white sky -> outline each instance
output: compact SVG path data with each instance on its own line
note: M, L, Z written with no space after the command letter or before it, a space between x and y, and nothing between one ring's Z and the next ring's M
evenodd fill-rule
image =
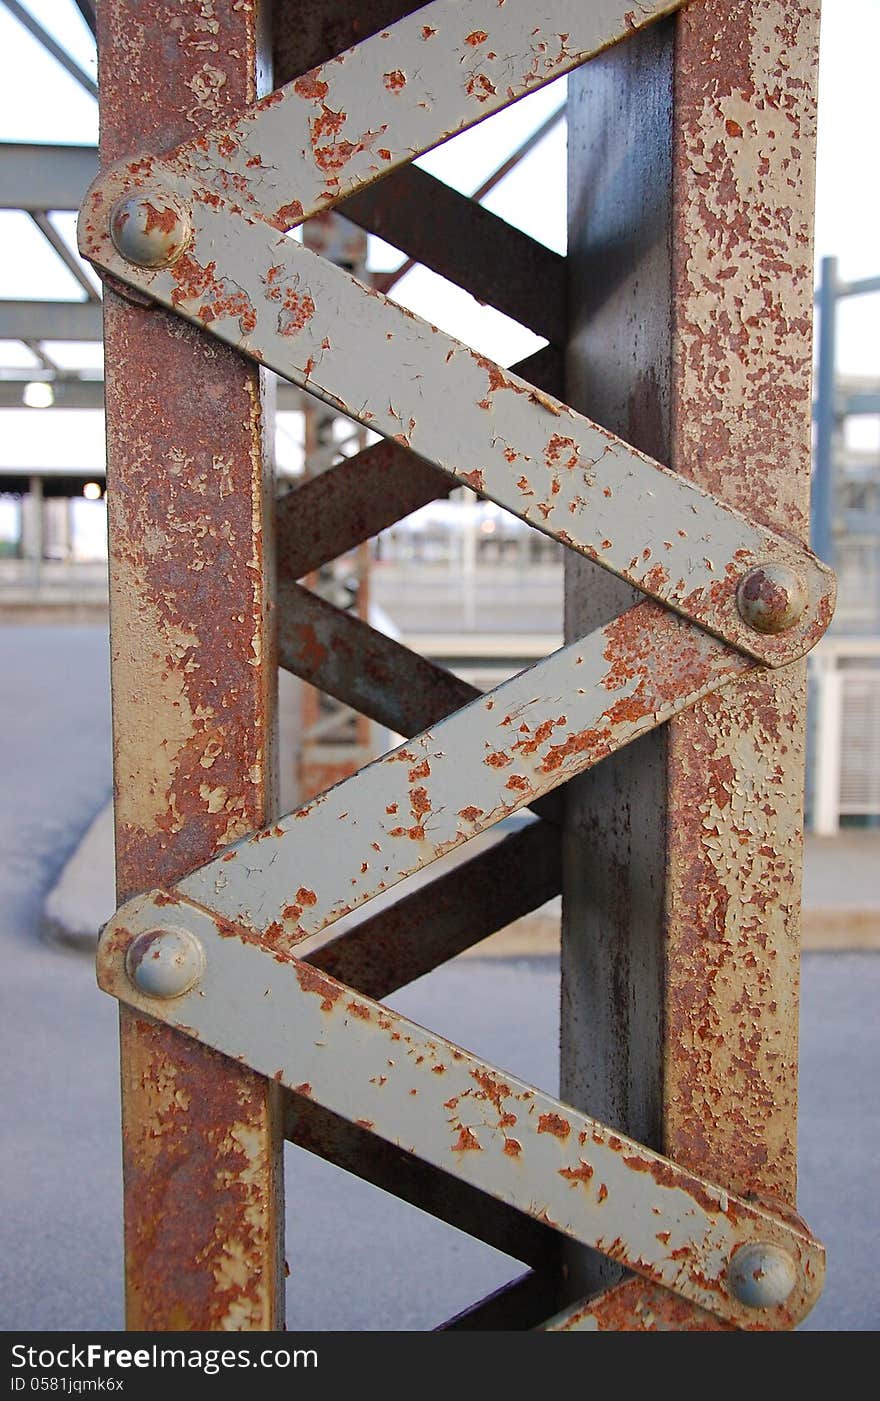
M880 0L826 0L823 8L816 222L817 257L837 255L845 279L880 274L880 181L878 177L877 57L880 52ZM0 6L0 140L92 145L97 139L97 106L4 8ZM60 461L89 471L103 461L103 415L80 410L0 410L0 461L25 470ZM486 206L561 252L565 242L565 125L557 128L490 196ZM419 164L469 194L559 104L565 89L555 83L424 158ZM395 297L502 363L511 363L539 344L530 333L423 269L417 269L396 287ZM80 299L77 284L22 213L0 211L0 298ZM880 295L853 299L841 307L839 364L843 372L880 375ZM94 44L73 0L25 0L29 9L90 73L95 73ZM53 345L50 352L65 366L100 367L99 347ZM25 347L0 340L0 366L34 364ZM393 267L400 258L377 240L371 240L371 267ZM289 420L277 444L280 459L295 459ZM70 242L74 236L74 215L56 217L56 226ZM876 434L876 422L863 428Z

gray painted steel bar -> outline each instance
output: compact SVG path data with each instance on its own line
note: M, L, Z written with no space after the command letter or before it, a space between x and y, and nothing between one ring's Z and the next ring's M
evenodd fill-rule
M171 893L158 892L131 900L105 929L98 955L99 985L129 1006L179 1029L390 1142L572 1238L603 1251L627 1267L740 1326L772 1326L804 1316L819 1292L824 1268L823 1248L797 1228L706 1182L659 1155L492 1066L293 957L261 945L259 938ZM148 936L131 968L134 976L157 955L156 931L169 926L195 937L203 952L202 972L180 996L149 996L138 987L126 972L128 952L137 936ZM757 1310L742 1304L728 1284L728 1270L738 1250L759 1243L785 1252L792 1271L792 1289L784 1305Z
M745 517L597 425L356 280L309 249L232 210L195 206L193 244L168 269L137 269L118 253L109 235L109 211L131 186L131 175L118 170L92 189L79 222L82 255L375 431L398 442L495 502L758 659L778 666L805 653L825 631L834 603L834 576L806 550ZM738 585L749 571L770 562L786 567L802 580L809 600L802 620L778 636L758 632L741 619L735 598ZM174 215L174 203L157 195L145 204L154 227Z
M179 882L179 893L264 936L275 949L291 948L518 809L751 668L747 659L653 603L643 602L613 622L523 672L265 829L237 842Z
M509 0L501 8L496 0L437 0L272 93L225 126L183 145L156 163L151 157L152 175L182 190L198 186L203 193L288 228L558 77L647 24L680 8L683 0Z

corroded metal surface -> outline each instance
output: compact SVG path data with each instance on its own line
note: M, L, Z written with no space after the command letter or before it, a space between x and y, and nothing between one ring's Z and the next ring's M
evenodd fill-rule
M574 403L721 496L795 538L806 538L809 429L812 168L814 153L816 3L797 0L753 0L727 5L708 0L606 57L570 84L572 324L568 393ZM797 971L800 877L803 694L800 667L774 675L759 671L621 756L580 784L566 839L563 1028L564 1093L682 1161L742 1191L760 1189L795 1198ZM569 637L628 605L628 590L610 596L598 574L570 556L567 568ZM674 1327L700 1326L685 1313Z
M804 1316L820 1293L824 1269L823 1248L793 1223L709 1183L659 1155L494 1067L377 1003L170 891L134 899L105 929L98 953L99 982L111 994L248 1064L287 1087L564 1234L599 1249L651 1281L664 1286L739 1327L789 1327ZM205 948L205 971L197 985L177 998L159 1000L143 995L126 974L126 954L134 938L169 921L191 932ZM757 1308L739 1301L732 1267L739 1252L754 1242L776 1249L791 1262L792 1289L785 1300Z
M172 318L125 302L107 289L105 314L117 875L120 898L179 875L212 855L221 843L265 823L272 815L273 652L266 616L268 497L261 452L262 420L258 374L251 365ZM123 1010L121 1032L128 1322L135 1329L258 1329L282 1322L280 1120L275 1087L176 1032ZM115 161L145 145L175 143L255 100L259 60L255 5L224 0L208 6L187 0L173 14L159 0L103 0L100 11L102 161Z
M679 117L673 154L678 200L672 244L677 326L673 404L678 436L674 459L696 472L695 444L700 441L699 481L710 490L796 538L809 537L813 168L819 0L753 0L735 5L694 5L680 19L676 59ZM665 1152L742 1190L795 1199L798 982L805 695L802 667L795 666L778 675L757 672L727 693L723 706L710 701L670 727L669 827L666 948L667 1030L664 1071ZM731 474L725 465L732 453L739 467Z
M563 1332L596 1331L638 1331L655 1332L678 1331L722 1331L727 1327L717 1316L679 1297L644 1280L630 1277L587 1300L580 1301L561 1310L542 1325L542 1331Z
M223 206L192 204L193 239L188 252L167 268L138 269L121 257L107 232L113 208L135 185L157 221L174 214L151 173L132 161L93 186L80 219L80 249L106 272L118 277L386 437L399 442L462 482L753 656L777 666L807 652L827 629L834 603L834 577L811 553L724 505L604 429L379 294L370 292L344 271L258 220ZM780 635L758 633L741 618L735 595L744 575L766 563L788 568L801 578L810 603L802 619Z
M558 652L490 692L267 828L230 845L221 855L177 882L180 893L257 932L276 949L290 948L495 823L669 718L673 713L750 669L747 659L653 603L644 602L607 627Z
M278 589L278 664L392 731L408 737L480 695L478 689L301 586L282 580Z

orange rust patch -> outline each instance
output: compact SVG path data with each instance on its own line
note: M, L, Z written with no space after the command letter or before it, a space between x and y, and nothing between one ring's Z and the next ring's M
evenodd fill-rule
M273 226L281 230L286 230L303 218L304 210L301 201L293 200L278 208L272 221Z
M480 816L484 815L483 810L473 806L469 806L459 811L457 815L466 821L471 822L475 822Z
M558 1170L560 1176L572 1182L579 1181L585 1184L588 1183L594 1174L594 1170L592 1166L580 1159L579 1167L575 1168L568 1167Z
M571 1127L568 1121L553 1112L539 1116L538 1133L549 1133L561 1139L567 1138L571 1132Z
M178 216L173 208L157 209L150 201L144 200L146 212L145 232L149 233L154 229L158 229L164 233L170 234L174 232L178 222Z
M487 1070L473 1069L470 1074L480 1087L481 1093L478 1097L486 1099L491 1102L502 1117L502 1123L505 1117L502 1106L503 1100L511 1094L509 1085L497 1079ZM511 1122L516 1122L514 1116Z
M517 774L511 775L504 786L508 789L522 791L526 791L531 787L528 781L524 776Z
M297 978L303 991L316 994L322 998L321 1011L331 1011L334 1005L343 994L343 989L338 985L330 981L321 973L310 965L303 963L295 963L295 969Z
M577 465L579 460L577 444L573 438L554 434L550 438L544 451L546 465L550 468L561 465L572 470Z
M314 70L297 78L294 84L294 91L301 97L311 100L323 101L328 91L328 84L319 77L319 70Z
M487 765L496 768L503 768L509 766L513 761L505 751L496 751L486 756L483 761Z
M461 474L462 479L466 482L476 491L482 491L484 488L484 473L479 469L475 469L471 471L462 473Z
M481 1145L469 1128L461 1127L457 1141L453 1146L452 1151L456 1152L475 1151L482 1151Z
M405 75L401 70L397 69L383 74L383 83L387 90L393 93L400 92L406 84L407 80Z
M513 1138L506 1138L503 1152L509 1156L518 1157L522 1151L522 1146L520 1142Z

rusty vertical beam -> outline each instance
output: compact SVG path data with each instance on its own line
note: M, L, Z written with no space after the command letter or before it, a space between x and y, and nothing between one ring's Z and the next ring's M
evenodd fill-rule
M742 0L732 5L716 2L690 8L680 17L676 56L675 201L672 237L675 318L672 407L675 457L698 465L699 483L768 524L805 542L809 539L814 180L819 0ZM707 703L670 727L670 823L665 995L664 1148L674 1158L712 1174L738 1192L776 1196L793 1205L796 1189L797 1047L804 762L805 663L777 672L756 673L719 703Z
M648 452L692 473L698 483L768 524L806 540L808 527L813 188L818 0L703 0L592 63L569 80L571 331L567 363L567 399ZM570 801L564 849L562 1096L738 1191L794 1201L799 923L804 714L803 666L742 681L578 780ZM569 556L566 593L567 635L578 635L627 606L629 591ZM573 1264L588 1285L605 1282L615 1271L582 1254Z
M159 309L138 307L107 290L105 313L117 879L120 900L159 881L173 881L234 839L272 819L274 806L275 655L268 619L272 529L259 372L245 361ZM283 1325L281 1119L276 1087L182 1036L123 1009L121 1027L127 1322L133 1330L269 1330ZM253 0L176 0L99 0L102 163L179 142L255 99L267 87L263 39L264 7Z

